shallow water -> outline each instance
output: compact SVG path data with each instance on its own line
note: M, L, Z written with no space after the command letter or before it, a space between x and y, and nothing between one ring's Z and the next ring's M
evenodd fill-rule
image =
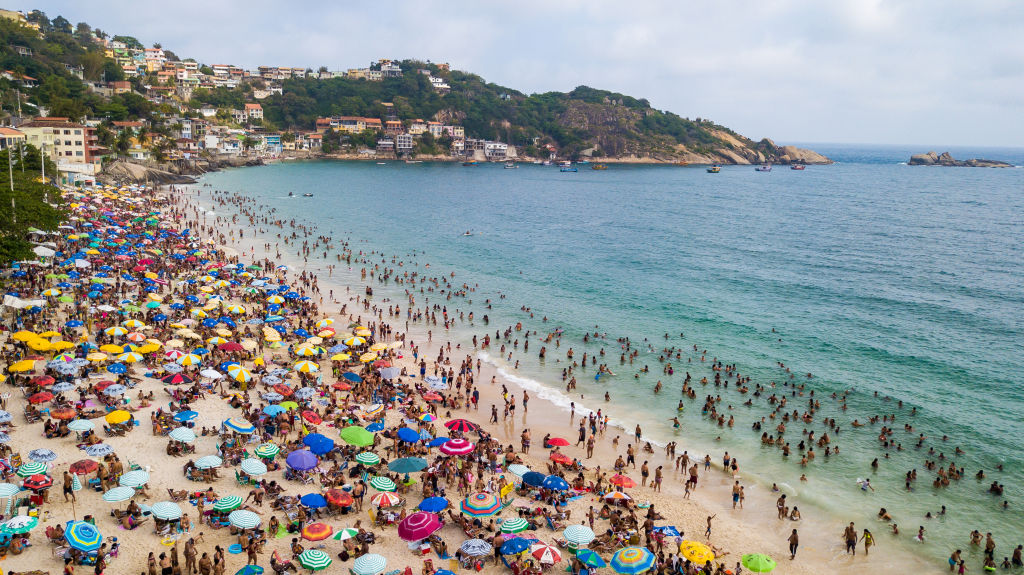
M519 369L500 359L496 347L480 355L539 394L565 406L601 408L630 432L640 422L646 437L663 442L677 439L694 453L710 453L717 463L724 450L738 458L743 477L778 483L795 493L802 510L816 506L840 518L871 526L877 508L886 507L897 518L907 547L941 561L954 545L964 548L970 529L993 532L1003 555L1024 538L1021 500L1022 458L1017 445L1024 432L1024 393L1021 389L1024 342L1024 171L900 166L912 150L816 146L840 163L799 172L780 167L765 175L747 167L727 167L714 176L699 168L611 166L607 171L558 172L556 168L525 165L514 171L486 165L308 162L220 172L203 179L216 189L243 192L284 216L317 224L321 233L356 240L355 249L378 250L404 258L415 249L424 252L413 259L436 272L455 270L455 284L478 285L470 305L456 298L442 304L477 315L475 327L463 321L449 337L463 341L519 322L542 333L563 327L561 348L548 344L548 360L538 362L539 338L531 335L530 354L514 353ZM843 430L833 440L842 455L817 459L802 470L797 453L786 461L775 448L762 448L750 423L772 412L763 396L748 408L735 389L699 385L714 357L734 365L755 384L776 383L775 394L791 393L782 361L806 387L804 397L791 397L786 411L805 410L811 389L822 405L812 425L790 422L786 437L795 448L801 427L823 432L822 417L836 417ZM567 396L560 376L569 346L580 356L606 350L604 361L619 375L594 381L594 367L578 373L577 393ZM937 491L924 464L929 446L951 457L956 445L967 452L956 460L969 477ZM663 374L658 352L644 352L632 366L619 364L618 337L683 349L672 376ZM849 423L885 413L896 414L894 438L904 447L885 460L877 438L881 423L854 430ZM721 394L720 409L735 416L736 428L720 428L700 417L705 394ZM682 433L671 427L686 370L693 375L698 400L686 400ZM955 157L985 156L1024 164L1021 150L953 150ZM1006 485L1007 512L985 490L993 478ZM917 468L919 478L913 492L903 490L903 473ZM582 334L596 327L609 338L583 345ZM852 388L845 412L828 396ZM919 524L928 530L924 546L909 543ZM876 492L860 491L854 481L869 475ZM950 510L945 518L923 519L942 505ZM918 432L929 437L923 450L913 448ZM287 192L314 192L315 198L287 198ZM986 469L988 481L975 481L977 469ZM658 379L666 386L656 397L651 390ZM402 286L389 286L381 293L402 294ZM709 350L704 364L692 349ZM877 456L882 464L874 474L869 463ZM493 310L482 309L486 298L495 300ZM633 376L645 364L651 372Z

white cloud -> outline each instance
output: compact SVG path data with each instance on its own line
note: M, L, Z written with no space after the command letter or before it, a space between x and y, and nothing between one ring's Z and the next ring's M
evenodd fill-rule
M687 116L711 118L753 138L772 137L778 141L812 141L987 145L1024 145L1024 44L1017 39L1024 27L1024 3L1010 0L951 1L889 0L779 0L771 1L587 0L492 2L453 0L346 3L308 0L284 4L267 0L147 2L54 0L36 5L52 18L61 13L72 22L85 21L109 32L135 35L147 44L158 41L185 57L250 66L266 64L338 68L365 66L370 59L415 57L447 62L498 83L527 92L567 90L581 83L649 99L654 106Z

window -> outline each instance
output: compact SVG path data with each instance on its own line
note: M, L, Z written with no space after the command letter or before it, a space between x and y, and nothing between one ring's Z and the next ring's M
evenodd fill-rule
M77 146L81 146L82 145L82 141L78 140L80 141L75 141L75 145Z
M84 155L82 151L76 151L75 155L78 156L82 156Z
M66 129L65 128L64 133L63 131L64 135L70 135L71 131Z
M65 140L64 143L64 145L69 146L73 145L71 144L73 143L69 140Z

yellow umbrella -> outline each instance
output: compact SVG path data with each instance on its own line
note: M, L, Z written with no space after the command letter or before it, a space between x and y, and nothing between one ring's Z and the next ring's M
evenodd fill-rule
M124 410L117 410L111 412L104 417L106 421L111 424L118 424L123 423L131 419L130 413Z
M330 357L330 360L335 361L346 361L350 359L352 355L342 352L344 353L339 353L334 355Z
M353 347L360 346L365 344L365 340L360 337L350 337L342 341L346 346Z
M363 328L359 328L353 331L354 335L361 337L367 337L371 335L371 331L369 329Z
M13 372L22 372L31 371L34 369L35 361L33 360L24 360L16 362L8 367L8 371Z
M175 322L177 323L173 323L169 324L169 327L175 329L183 329L187 327L185 324L179 323Z
M296 364L293 367L296 371L304 373L313 373L319 371L319 366L315 363L307 360L296 362Z
M164 344L160 341L156 339L151 338L146 340L146 343L159 347L163 345Z
M359 359L361 363L366 363L371 362L377 359L378 355L372 352L368 352L370 353L365 353L361 355Z
M68 349L74 348L76 346L72 342L64 341L59 341L50 345L51 350L62 351Z
M164 298L161 296L155 293L148 293L148 298L153 301L159 302L163 302Z
M336 336L336 332L335 332L330 329L325 329L319 332L318 332L317 336L324 338L331 338Z
M321 320L320 320L314 324L316 328L322 328L327 327L333 324L334 320L330 318L326 318Z
M152 279L157 279L158 277L157 273L151 272L146 272L144 275L145 278Z
M108 356L104 353L94 352L87 355L86 359L90 361L97 362L103 361L107 360Z
M39 337L46 338L50 338L60 336L62 335L58 332L50 330L39 334Z
M140 347L136 349L136 352L142 354L147 354L152 353L159 350L161 346L152 344L148 344Z
M307 347L301 347L295 350L296 355L300 356L304 356L308 357L317 355L317 350L314 348L306 346Z
M169 348L179 348L183 346L185 342L175 339L164 342L164 347Z
M46 351L50 349L50 344L47 340L40 338L29 340L26 344L27 346L36 351Z
M700 541L683 541L680 545L680 553L686 558L698 565L703 565L715 559L715 555L709 546Z
M323 339L322 338L318 336L307 338L306 343L312 345L319 345L323 343Z
M40 337L39 335L35 333L30 331L26 331L22 330L12 334L11 338L17 341L25 342Z
M387 344L381 343L376 343L371 346L368 349L373 352L378 352L386 350L388 348Z
M118 354L123 353L123 347L113 344L106 344L99 347L101 351L114 354Z

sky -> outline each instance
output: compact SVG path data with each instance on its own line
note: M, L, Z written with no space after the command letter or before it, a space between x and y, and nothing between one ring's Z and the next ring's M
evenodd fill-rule
M755 140L768 136L778 143L815 142L1024 147L1024 0L758 0L553 0L477 1L445 0L348 2L343 0L245 1L41 0L15 8L43 10L51 18L62 15L74 24L84 21L111 34L133 35L147 45L158 42L182 58L252 67L267 65L338 69L365 67L373 60L414 58L449 63L455 69L476 73L489 81L525 92L567 91L581 84L648 99L653 107L691 118L709 118Z

